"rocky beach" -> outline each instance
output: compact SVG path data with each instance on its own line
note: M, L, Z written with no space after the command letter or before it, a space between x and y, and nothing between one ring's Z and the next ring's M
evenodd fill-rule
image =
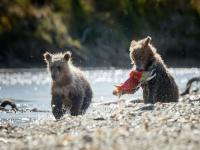
M143 149L190 149L197 150L200 146L200 94L191 94L180 98L179 103L157 103L154 105L145 105L141 102L120 100L120 101L112 103L97 104L93 104L88 112L84 116L73 117L66 114L62 119L57 121L53 118L45 118L39 121L23 126L13 126L10 124L5 124L0 126L0 144L1 150L8 149L67 149L74 150L78 149L85 150L120 150Z

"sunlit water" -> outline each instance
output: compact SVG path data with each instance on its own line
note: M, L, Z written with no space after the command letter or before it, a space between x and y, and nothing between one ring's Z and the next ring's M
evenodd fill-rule
M50 111L50 98L51 100L50 91L50 79L45 69L0 69L0 99L9 98L16 100L17 106L21 109L31 108L36 108L40 110L45 110ZM128 76L129 70L117 69L85 69L85 73L91 84L94 94L93 102L100 103L110 101L115 101L119 99L111 94L113 90L114 85L121 83L126 80ZM0 112L0 124L8 122L12 124L18 125L48 117L52 117L51 113L31 112L19 113L21 112L13 113ZM185 84L189 78L200 75L200 69L196 68L186 69L181 68L177 69L170 69L170 71L174 77L181 91L185 88ZM132 99L142 98L141 93L141 89L133 95L126 95L121 98L129 100Z

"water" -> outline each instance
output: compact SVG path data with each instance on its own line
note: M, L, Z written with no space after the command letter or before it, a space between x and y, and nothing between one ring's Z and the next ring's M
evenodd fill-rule
M50 91L50 79L45 69L0 69L0 99L9 98L16 100L17 106L21 109L28 109L36 108L40 110L50 111L50 98L51 100ZM94 92L94 96L93 101L99 103L109 101L115 101L119 99L111 94L114 88L114 85L121 83L126 80L128 76L129 70L117 69L84 69L85 73L90 82ZM52 117L52 114L49 112L44 113L40 112L28 112L22 113L18 112L16 113L12 113L0 112L0 124L3 124L7 122L17 125L21 125L25 123L30 122L44 118L48 117ZM181 91L185 88L185 84L189 78L200 75L200 69L196 68L185 69L183 68L177 68L173 69L170 69L170 71L174 77ZM133 95L126 95L121 98L125 99L133 99L142 98L141 93L141 89Z

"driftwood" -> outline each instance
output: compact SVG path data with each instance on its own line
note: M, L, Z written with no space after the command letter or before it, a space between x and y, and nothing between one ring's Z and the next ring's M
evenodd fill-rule
M10 112L11 110L15 112L18 112L16 111L21 112L22 112L22 113L27 111L32 112L45 112L43 113L47 112L51 112L52 111L44 110L40 110L36 108L30 109L18 109L16 104L14 100L8 99L3 99L5 100L0 100L0 111ZM11 109L6 109L6 106L11 106Z
M179 95L183 96L190 93L190 90L192 86L193 81L194 82L200 82L200 77L193 77L195 78L191 78L190 81L189 79L186 85L186 89Z
M8 111L5 107L9 105L10 107L11 105L12 110L17 111L18 111L18 109L15 102L13 100L9 99L4 99L6 100L2 100L0 103L0 110L7 111Z

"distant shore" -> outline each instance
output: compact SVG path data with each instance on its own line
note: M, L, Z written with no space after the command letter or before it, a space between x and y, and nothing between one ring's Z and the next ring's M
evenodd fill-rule
M93 58L93 60L81 61L79 61L79 58L73 56L73 63L77 66L84 68L121 68L128 69L132 67L129 57L127 58L122 57L117 63L111 63L110 61L106 60L100 63L99 62L101 58L95 57L97 58ZM174 58L166 57L168 58L163 58L163 59L168 67L173 68L200 68L200 61L196 59L190 58ZM9 62L9 60L6 62L1 62L0 65L0 69L9 68L7 69L17 68L15 69L24 68L42 68L46 67L46 65L43 60L42 56L41 55L41 59L36 62L27 62L13 59L12 61L16 62L18 63L15 63ZM129 55L127 51L127 56ZM113 59L115 59L114 57ZM116 59L117 61L117 58Z
M147 106L142 103L138 103L121 101L117 103L110 103L93 106L89 112L82 116L74 117L67 115L62 119L58 121L52 118L50 119L45 119L39 122L28 125L24 127L14 127L8 124L2 125L0 128L0 144L1 150L8 149L53 149L60 148L73 150L77 149L88 150L108 150L145 149L199 149L200 145L199 136L200 138L200 94L195 94L191 95L188 95L180 99L180 102L176 103L157 103L154 105L149 105Z

